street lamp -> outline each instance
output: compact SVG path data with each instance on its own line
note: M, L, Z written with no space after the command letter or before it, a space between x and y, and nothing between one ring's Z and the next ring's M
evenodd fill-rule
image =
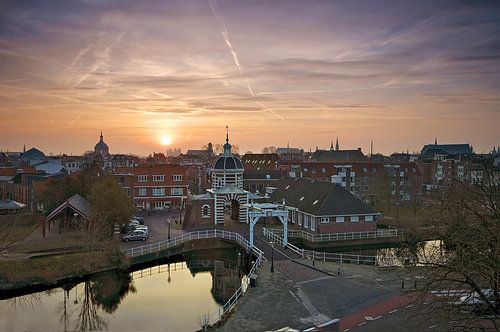
M169 284L171 282L170 269L170 263L169 261L167 267L168 265L168 276L167 280Z
M270 242L271 248L271 267L270 272L273 273L274 273L274 241L272 241Z
M168 225L168 240L170 240L170 232L171 234L170 230L171 224L171 219L169 218L167 219Z

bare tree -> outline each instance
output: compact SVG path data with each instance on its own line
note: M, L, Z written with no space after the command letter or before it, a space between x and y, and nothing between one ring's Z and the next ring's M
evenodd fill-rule
M485 164L482 181L476 184L458 182L442 193L441 197L435 203L443 212L431 221L436 226L434 237L439 240L439 245L428 246L417 259L417 265L422 267L419 272L424 274L425 278L419 291L418 303L422 313L428 316L434 316L458 329L470 328L499 330L500 301L499 284L500 258L500 196L498 172L491 164Z

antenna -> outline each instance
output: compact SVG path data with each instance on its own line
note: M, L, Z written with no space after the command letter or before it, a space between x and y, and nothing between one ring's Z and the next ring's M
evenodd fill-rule
M228 136L228 127L226 124L226 143L230 142L229 141Z

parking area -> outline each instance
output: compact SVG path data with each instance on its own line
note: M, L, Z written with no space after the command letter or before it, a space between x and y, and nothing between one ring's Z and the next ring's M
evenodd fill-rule
M146 244L151 243L157 242L168 238L169 228L168 219L171 219L170 226L170 236L172 237L180 235L183 233L181 221L181 212L182 214L182 220L184 217L184 211L180 212L174 212L152 213L150 215L144 214L140 214L144 219L144 225L147 225L149 228L149 238L145 241L132 241L127 243L123 242L122 245L123 248L128 248L135 247Z

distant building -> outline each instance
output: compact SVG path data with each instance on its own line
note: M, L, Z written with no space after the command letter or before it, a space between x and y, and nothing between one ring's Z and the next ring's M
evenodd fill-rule
M94 155L103 157L107 157L109 154L109 150L108 145L104 142L103 137L102 131L101 130L100 138L99 142L95 145L94 150Z
M299 148L291 148L288 146L285 148L279 147L276 149L276 153L282 161L299 161L303 160L304 152L304 150Z
M47 162L48 159L45 154L41 151L35 148L32 148L27 151L23 151L20 156L20 159L22 166L32 166L40 164Z
M281 159L278 154L272 153L267 154L245 154L242 158L242 162L245 169L247 171L251 170L256 171L261 171L278 170L278 165Z
M338 138L336 142L335 149L332 142L329 150L317 150L311 154L308 161L323 163L356 162L367 162L368 159L362 152L360 147L356 150L340 150L339 145Z

